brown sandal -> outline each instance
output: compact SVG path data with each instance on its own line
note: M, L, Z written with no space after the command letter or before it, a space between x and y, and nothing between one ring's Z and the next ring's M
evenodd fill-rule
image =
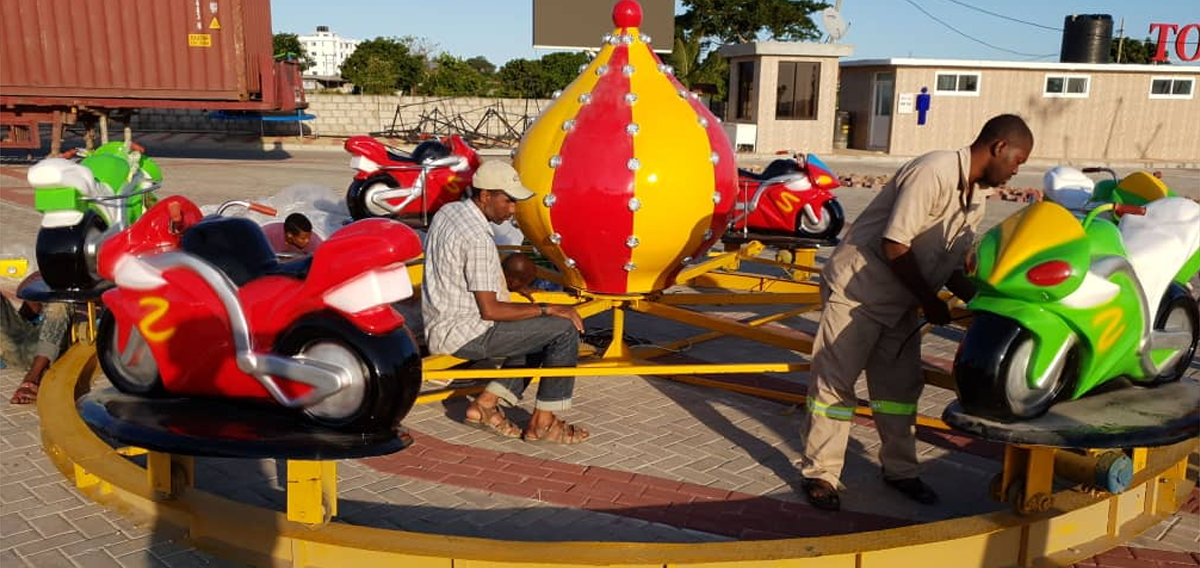
M480 416L479 420L473 420L468 417L464 417L464 424L478 429L490 431L503 438L515 438L521 435L521 428L508 419L498 406L484 407L473 401L467 410L474 408L479 412Z
M19 386L10 399L10 404L19 405L32 404L36 402L40 384L29 380L25 380Z
M580 443L589 438L590 434L582 428L572 424L567 424L564 420L556 418L548 427L532 429L524 433L524 441L532 443L550 443L567 445Z
M816 508L828 511L836 511L840 510L840 500L837 489L831 484L824 480L816 478L802 478L801 485L808 502Z

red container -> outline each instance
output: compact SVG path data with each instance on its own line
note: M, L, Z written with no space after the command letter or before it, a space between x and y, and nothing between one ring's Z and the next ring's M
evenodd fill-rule
M305 106L296 65L274 62L269 0L129 0L109 1L53 0L0 0L0 92L6 105L40 105L65 104L108 108L163 107L262 110L290 110ZM223 100L225 104L204 103Z

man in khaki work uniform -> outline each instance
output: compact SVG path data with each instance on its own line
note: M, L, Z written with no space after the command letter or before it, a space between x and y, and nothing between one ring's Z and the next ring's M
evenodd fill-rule
M855 382L865 370L873 415L882 442L880 454L886 484L924 505L936 502L938 494L918 477L914 427L917 401L923 386L919 337L909 339L918 326L917 308L921 307L928 322L940 325L950 322L948 306L936 296L943 283L959 298L968 299L974 295L974 287L960 271L984 214L985 195L975 187L996 187L1005 184L1028 158L1034 139L1024 120L1014 115L1002 115L989 119L972 145L953 151L935 151L919 157L902 166L856 220L823 269L821 289L824 306L815 342L808 393L809 412L805 446L800 462L803 490L811 504L821 509L839 510L839 482L856 401Z

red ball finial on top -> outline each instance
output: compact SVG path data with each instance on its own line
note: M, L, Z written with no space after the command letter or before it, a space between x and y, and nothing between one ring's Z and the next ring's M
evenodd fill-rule
M619 28L634 27L640 27L642 19L642 9L639 3L634 0L621 0L615 4L612 15L614 25Z

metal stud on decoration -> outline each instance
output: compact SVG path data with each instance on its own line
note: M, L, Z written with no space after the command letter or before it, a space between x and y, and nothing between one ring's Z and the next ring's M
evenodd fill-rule
M606 65L601 65L597 67L596 71L596 75L601 76L607 73L609 69L610 68Z
M668 74L673 74L674 70L673 66L663 63L657 64L657 68L661 73Z
M569 131L573 129L575 125L575 120L570 119L563 122L562 126L562 130Z
M635 135L639 132L639 126L635 123L631 123L626 126L626 133L632 136Z
M686 264L692 261L693 257L689 256L685 256L682 260L682 264Z
M518 152L518 148L515 147L510 150L510 158L515 158Z
M572 258L569 257L565 258L564 263L567 267L571 268L575 268L576 264L576 261Z
M624 95L624 100L629 104L634 104L638 99L637 95L631 92Z
M563 91L561 90L555 90L554 92L553 90L551 97L552 99L556 99L560 97L561 96Z
M610 33L605 33L602 39L604 43L607 44L612 43L614 39L614 35Z
M627 168L632 171L637 171L640 167L640 161L636 158L630 158L627 162Z
M548 235L548 240L553 244L557 245L561 243L561 235L556 232Z
M635 73L636 69L633 65L626 64L622 68L622 72L627 76L631 76Z
M639 239L636 236L632 235L626 239L625 243L628 248L636 248L640 243Z
M703 128L707 128L709 124L707 119L705 117L701 116L698 120L698 124Z
M712 197L714 204L719 204L721 201L721 194L718 192L714 192Z
M588 64L581 64L578 69L578 73L582 74L586 69L587 65Z
M720 161L720 157L718 153L713 151L710 155L710 160L714 165L719 163Z
M637 266L635 263L631 262L627 262L623 267L625 271L631 272L635 270L636 270Z
M554 155L549 160L549 167L553 169L558 167L562 162L562 158L558 155Z
M652 37L647 34L644 33L640 34L640 39L643 43L647 43L647 44L651 43L652 39L650 38Z
M639 210L641 206L641 202L638 198L634 197L629 199L628 203L628 207L630 211L635 212Z
M634 42L634 37L630 34L621 34L620 39L621 44L629 45Z
M578 101L583 104L587 104L591 102L592 98L590 93L584 93L579 96Z
M557 200L557 197L552 193L548 193L543 199L543 203L545 207L549 208L553 207Z
M708 229L704 234L704 239L706 240L711 238L713 233L711 229Z
M688 97L688 93L686 89L679 89L677 92L680 97L685 99Z

